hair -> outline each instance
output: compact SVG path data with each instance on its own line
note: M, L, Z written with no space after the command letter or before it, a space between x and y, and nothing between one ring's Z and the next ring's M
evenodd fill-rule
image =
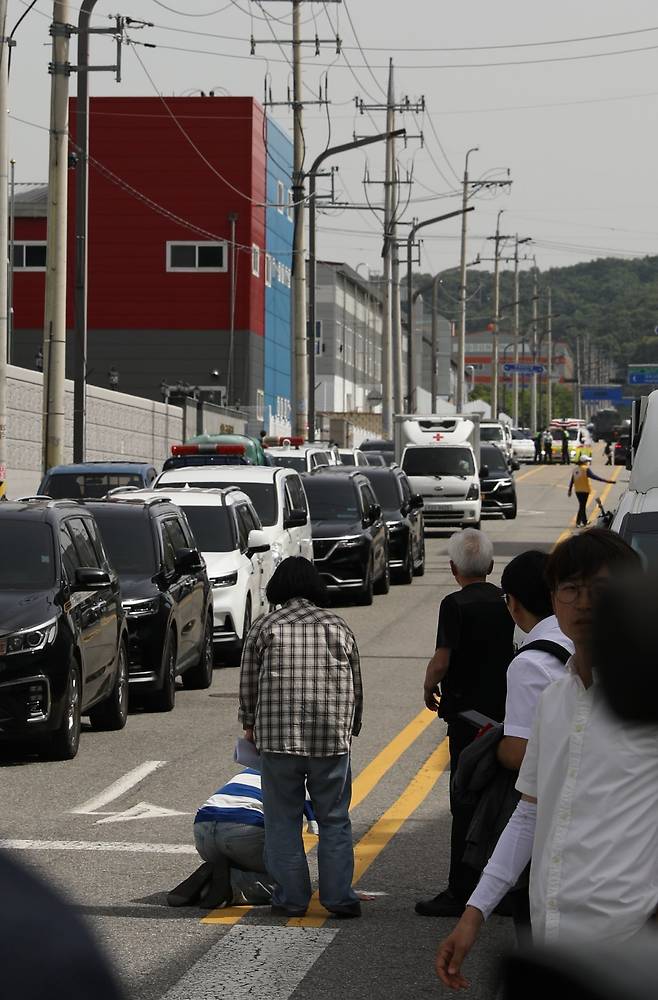
M283 560L276 569L269 582L266 589L266 595L269 602L273 605L282 605L295 598L301 598L306 599L319 606L325 604L327 594L325 585L318 571L310 561L300 556L293 556Z
M479 577L486 576L490 571L493 560L493 544L489 538L484 532L472 528L468 528L461 531L456 532L450 537L448 545L448 555L456 570L464 577Z
M523 607L527 611L540 619L544 619L553 613L550 591L545 578L545 572L549 554L538 550L530 550L520 554L510 561L503 571L501 579L501 588L505 593L514 597Z
M561 582L578 578L586 579L592 577L604 567L622 572L636 573L640 571L642 566L640 556L618 534L606 529L592 528L577 535L573 535L555 547L548 557L545 574L549 587L553 592Z

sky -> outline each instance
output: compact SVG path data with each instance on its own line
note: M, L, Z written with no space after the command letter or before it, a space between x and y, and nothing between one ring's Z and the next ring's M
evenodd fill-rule
M403 218L427 218L459 208L465 152L472 147L470 174L473 179L511 177L511 188L473 198L469 222L468 260L490 256L497 215L502 208L501 232L534 238L531 251L541 270L606 256L631 257L658 252L658 206L652 194L658 154L657 105L658 17L654 0L554 0L550 3L478 0L458 4L432 0L347 0L304 4L304 80L308 99L315 99L326 74L329 107L309 106L303 114L308 163L326 147L385 129L385 112L357 113L354 100L357 95L368 104L381 104L385 97L389 58L394 59L396 99L425 100L425 113L400 115L397 123L415 137L397 150L401 176L413 176L413 185L400 188L406 207ZM92 95L181 95L201 90L262 99L266 74L273 101L285 101L290 84L290 4L284 0L98 0L93 26L104 27L116 13L152 22L155 26L129 32L131 38L157 47L125 46L121 84L106 72L90 75ZM16 31L10 83L10 145L18 183L46 180L50 76L48 72L52 2L39 0ZM320 217L318 256L378 271L381 258L381 213L328 208ZM365 169L374 182L383 178L384 146L336 157L336 200L360 204L381 202L382 185L363 186ZM458 264L459 219L425 230L419 268L435 273ZM92 62L114 62L112 40L97 35L91 42ZM30 0L9 0L8 31L28 8ZM291 111L280 106L271 111L282 128L291 129ZM78 2L69 4L69 18L77 22ZM336 55L336 30L343 41L342 54ZM317 57L312 42L317 33L322 43ZM250 36L257 40L255 57L250 55Z

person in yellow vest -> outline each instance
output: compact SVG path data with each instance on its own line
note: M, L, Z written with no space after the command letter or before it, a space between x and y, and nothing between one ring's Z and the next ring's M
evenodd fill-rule
M593 473L590 467L591 457L582 454L578 460L576 469L572 475L568 489L568 496L571 497L573 491L575 491L579 506L576 521L576 526L587 526L587 519L586 508L591 490L591 480L596 480L605 483L611 483L615 481L603 478Z

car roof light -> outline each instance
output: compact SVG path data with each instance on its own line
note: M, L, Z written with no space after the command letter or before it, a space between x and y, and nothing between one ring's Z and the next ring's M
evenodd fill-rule
M303 437L279 437L279 445L283 446L299 448L301 446L305 443Z
M197 454L244 455L246 450L245 445L241 444L186 444L182 445L172 445L171 452L173 456L181 456Z

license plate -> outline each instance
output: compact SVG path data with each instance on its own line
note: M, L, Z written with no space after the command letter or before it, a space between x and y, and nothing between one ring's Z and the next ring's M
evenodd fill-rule
M429 511L451 511L455 509L454 505L450 504L426 503L424 508Z

